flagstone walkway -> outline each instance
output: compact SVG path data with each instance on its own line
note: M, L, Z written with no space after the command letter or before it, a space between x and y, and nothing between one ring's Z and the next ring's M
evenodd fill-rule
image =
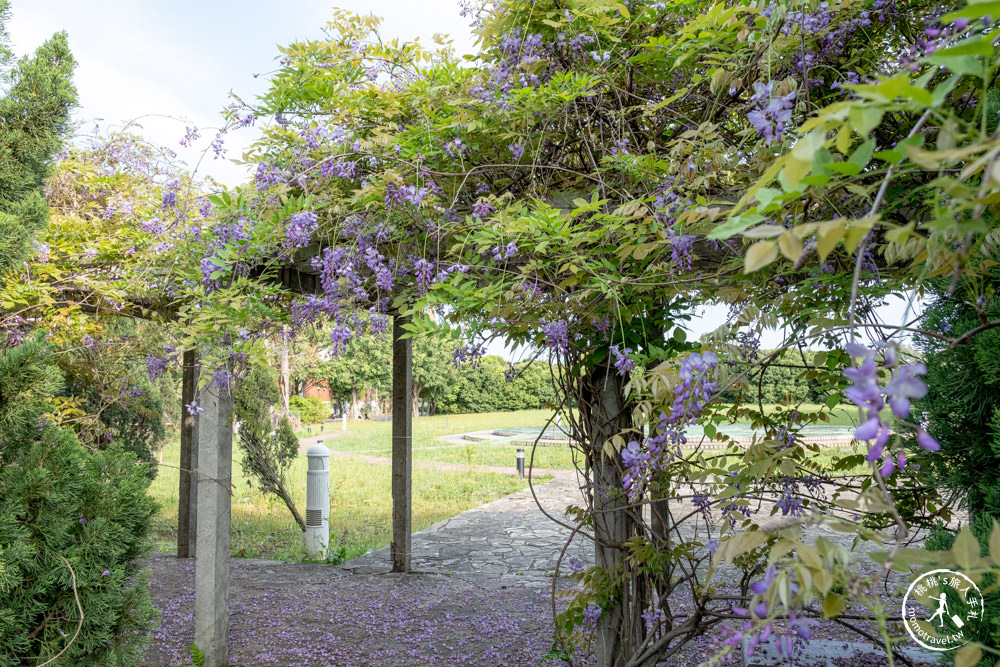
M574 532L564 514L567 506L582 506L583 500L576 472L558 471L550 482L534 485L534 494L547 514L568 525L562 526L540 510L531 489L512 494L438 523L412 536L411 565L415 571L462 574L483 574L514 578L527 585L552 585L546 578L552 576L563 552L560 575L569 574L568 558L575 557L588 566L593 562L593 543L585 536ZM350 561L343 566L358 573L388 572L391 562L390 549L386 547Z

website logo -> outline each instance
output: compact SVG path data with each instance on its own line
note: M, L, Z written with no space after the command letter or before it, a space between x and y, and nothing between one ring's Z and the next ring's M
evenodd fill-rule
M939 569L921 575L909 587L903 601L903 619L907 632L921 646L932 651L948 651L957 649L969 642L983 615L983 597L975 583L964 574L944 569Z

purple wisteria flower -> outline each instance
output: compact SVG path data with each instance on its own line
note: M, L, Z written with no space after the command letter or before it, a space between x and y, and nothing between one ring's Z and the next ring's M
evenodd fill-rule
M512 154L516 162L520 160L524 153L525 149L523 144L519 143L513 143L508 146L508 148Z
M545 336L547 345L553 349L558 354L564 355L570 353L569 327L568 322L564 320L558 320L550 322L543 322L541 329Z
M598 621L602 615L602 611L600 607L593 603L589 603L583 612L583 629L585 633L593 632L596 628Z
M712 502L707 494L697 494L692 498L692 502L695 508L702 516L706 522L711 523L711 506Z
M200 138L200 130L196 127L185 127L185 135L179 142L180 145L184 147L189 147Z
M483 202L482 201L474 203L472 211L473 216L480 219L489 216L493 211L493 206L488 202Z
M461 367L467 365L471 367L477 366L480 360L485 354L485 346L476 344L478 345L464 346L457 347L453 352L453 358L452 362L455 367Z
M178 205L178 194L180 187L180 179L175 178L168 184L167 189L162 198L162 210L176 209Z
M768 144L781 140L785 131L791 120L796 93L793 91L783 96L774 96L775 81L770 81L766 83L754 82L754 94L749 100L756 105L755 109L747 114L747 119Z
M686 443L685 428L696 421L717 390L717 385L712 379L718 359L713 352L693 353L681 361L679 372L681 380L675 388L670 414L661 413L658 424L643 444L633 440L622 452L622 462L626 470L623 479L623 487L631 497L639 493L652 472L662 470L664 464L681 455L680 446Z
M287 225L285 234L287 245L294 248L305 248L309 243L312 235L315 231L318 225L318 220L317 216L313 211L303 210L292 215Z
M150 381L156 381L165 371L168 361L167 359L157 357L147 354L145 360L147 375Z
M614 365L620 376L626 376L635 368L635 364L629 355L634 351L630 348L620 349L618 345L612 345L610 350L615 357L615 361Z
M184 405L189 415L194 416L201 414L204 410L198 403L197 401L193 401L190 403Z
M864 420L855 430L854 438L870 442L866 460L875 467L881 461L879 468L880 475L884 477L904 468L906 462L905 455L899 456L885 450L891 436L890 426L881 415L887 399L893 415L901 420L909 418L911 410L911 400L923 398L927 392L926 384L918 377L926 374L926 367L921 363L899 366L897 345L894 341L887 343L878 343L874 350L852 341L846 345L846 352L854 359L861 359L861 364L845 369L844 374L853 384L844 391L847 398L861 409ZM884 389L878 384L878 365L876 361L876 354L879 348L884 349L884 366L893 370L892 378ZM920 427L916 426L917 444L927 451L937 451L940 447L936 440Z

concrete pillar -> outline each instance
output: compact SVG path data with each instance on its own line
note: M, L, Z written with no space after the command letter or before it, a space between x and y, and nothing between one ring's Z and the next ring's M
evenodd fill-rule
M232 399L229 392L216 390L212 385L202 391L199 402L203 410L198 418L198 467L197 486L198 510L195 609L195 645L205 654L205 667L220 667L228 664L229 651L228 640L230 567L231 477L232 443Z
M411 568L411 532L412 410L412 352L411 339L401 337L406 333L403 328L411 319L397 314L393 319L392 417L392 488L393 510L393 540L391 546L392 572L408 572Z

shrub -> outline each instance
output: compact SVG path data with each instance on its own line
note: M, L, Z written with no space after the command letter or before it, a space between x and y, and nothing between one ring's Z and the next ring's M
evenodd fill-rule
M313 397L307 397L293 396L290 400L290 407L299 412L301 421L307 424L319 424L325 422L330 413L329 408L319 398Z
M59 665L136 665L153 615L143 565L150 517L156 507L146 493L149 479L133 455L114 442L105 449L88 452L68 429L58 427L45 419L46 400L54 396L61 385L60 374L44 344L38 338L0 353L0 564L0 667L50 660L60 652Z

